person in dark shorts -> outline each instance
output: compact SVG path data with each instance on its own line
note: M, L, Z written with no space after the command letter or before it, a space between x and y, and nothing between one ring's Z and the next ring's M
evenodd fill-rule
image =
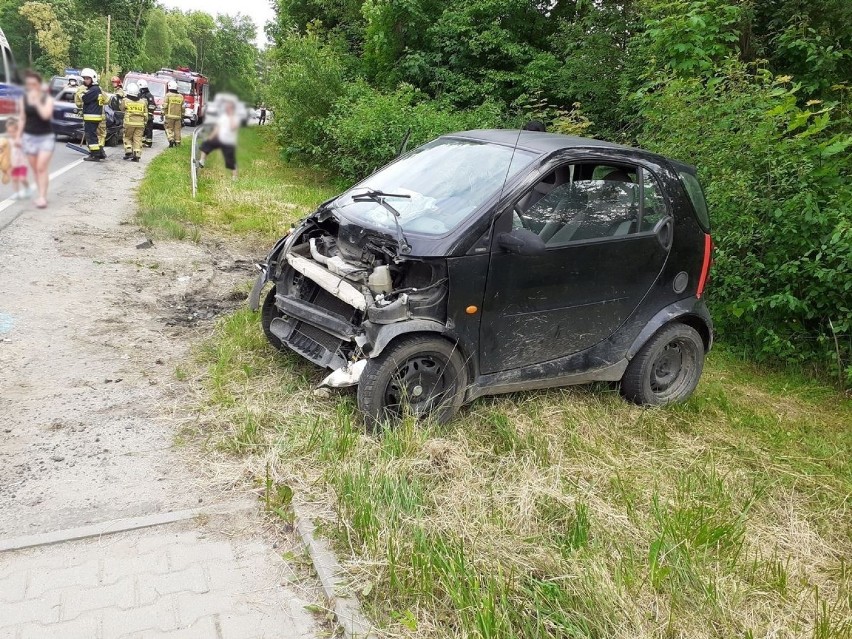
M201 156L197 163L200 168L204 168L207 155L216 149L221 150L225 162L226 168L232 172L232 178L236 180L238 174L236 160L236 149L239 120L236 114L236 106L233 101L227 100L224 105L221 114L217 119L216 127L209 138L200 146Z

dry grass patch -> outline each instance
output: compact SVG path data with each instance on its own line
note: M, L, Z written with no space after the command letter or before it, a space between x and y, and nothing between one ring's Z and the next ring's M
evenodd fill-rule
M712 354L697 395L684 405L663 409L642 409L624 403L613 389L605 385L511 395L477 401L446 428L408 423L376 435L361 427L351 394L316 395L311 392L324 373L296 357L273 352L263 339L256 314L241 311L222 321L200 354L194 376L201 406L196 434L206 442L217 482L265 481L267 468L274 482L292 487L301 499L313 501L326 515L325 532L335 541L367 610L389 636L425 637L728 638L842 638L852 633L850 494L852 490L852 413L849 401L819 385L790 376L763 373L719 351Z

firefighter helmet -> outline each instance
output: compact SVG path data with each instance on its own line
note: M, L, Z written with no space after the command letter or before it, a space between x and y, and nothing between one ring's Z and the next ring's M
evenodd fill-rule
M138 97L139 93L139 87L136 83L132 82L127 85L126 90L126 95L133 97Z
M177 82L174 80L169 80L167 86L168 90L171 91L177 91L178 85L177 87Z
M139 89L144 89L148 88L148 84L146 80L142 79L140 79L137 84L138 84Z
M92 79L93 83L97 83L97 73L93 69L89 68L85 68L80 72L81 77L85 79L87 77Z

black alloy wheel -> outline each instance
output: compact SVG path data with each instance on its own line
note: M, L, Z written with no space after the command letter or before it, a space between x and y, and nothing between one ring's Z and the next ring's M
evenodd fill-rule
M386 349L379 357L369 360L360 380L358 388L358 404L370 427L396 422L408 413L421 420L432 420L438 423L446 423L455 415L463 403L468 377L463 358L455 345L440 337L416 335L401 338Z

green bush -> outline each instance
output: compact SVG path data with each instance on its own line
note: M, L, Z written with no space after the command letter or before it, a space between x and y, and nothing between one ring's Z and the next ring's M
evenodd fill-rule
M717 247L710 299L721 338L747 347L756 356L838 369L852 382L852 226L849 148L852 144L848 121L836 103L809 102L800 107L789 77L776 78L732 62L707 81L696 79L672 79L642 97L642 114L646 120L640 142L646 147L699 166L714 225L713 236Z
M273 121L284 153L288 156L296 155L313 161L322 156L320 152L326 139L325 123L335 103L345 91L344 77L345 65L344 56L336 47L321 39L316 34L310 33L304 36L292 35L286 38L271 53L272 69L268 89L268 103L275 113Z
M338 100L327 122L328 141L327 156L329 164L345 177L352 180L363 177L394 158L403 139L410 130L409 148L413 148L438 136L453 131L496 126L500 118L500 108L488 102L476 110L462 111L446 108L409 86L403 85L391 93L384 93L361 81L352 84L347 93Z

